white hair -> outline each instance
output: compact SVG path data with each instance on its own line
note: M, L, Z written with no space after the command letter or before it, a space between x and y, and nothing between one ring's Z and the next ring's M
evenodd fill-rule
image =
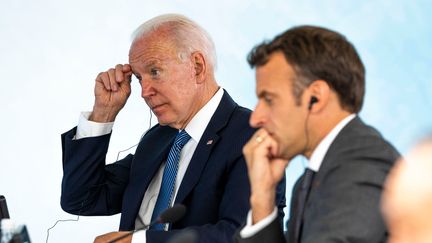
M215 70L217 65L217 61L214 42L212 40L208 32L195 22L185 16L178 14L165 14L153 18L145 22L136 29L132 35L133 43L137 41L145 35L157 30L161 27L169 26L172 33L172 37L179 49L185 49L191 53L195 51L201 51L209 65L211 67ZM179 53L179 57L182 58L183 53Z

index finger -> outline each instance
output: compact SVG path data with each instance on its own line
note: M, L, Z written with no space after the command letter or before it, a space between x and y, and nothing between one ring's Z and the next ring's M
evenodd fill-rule
M123 70L125 69L125 65L119 64L118 63L115 67L115 81L119 83L124 81L125 79L125 72Z
M250 138L248 143L252 143L252 144L256 143L260 143L268 137L269 137L269 133L263 128L261 128L257 130L251 138Z
M125 72L131 72L132 70L132 66L131 68L130 64L124 64L123 67L123 72L127 73Z

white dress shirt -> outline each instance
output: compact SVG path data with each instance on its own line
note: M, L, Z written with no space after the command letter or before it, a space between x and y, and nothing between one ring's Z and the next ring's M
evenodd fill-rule
M186 143L181 152L179 162L179 166L177 174L174 192L174 195L171 206L175 200L178 190L196 148L211 118L215 112L222 98L224 91L221 87L209 101L208 101L206 105L199 110L185 128L186 131L192 138ZM135 221L135 228L143 226L138 217L142 219L144 224L148 225L150 223L154 207L155 207L161 184L166 161L164 161L156 174L150 183L144 195L137 219ZM87 120L91 112L83 112L81 114L76 134L75 139L105 135L111 132L114 123L98 123ZM137 242L146 243L146 236L145 231L139 231L133 235L132 243Z
M333 141L339 133L351 120L355 118L356 114L351 114L345 118L338 123L324 138L318 145L313 152L308 163L307 167L315 172L318 172L324 158L324 157ZM240 231L240 236L243 238L248 238L253 236L257 233L263 229L276 219L278 215L277 207L275 207L273 211L270 215L253 225L252 224L252 214L251 210L249 211L245 227Z

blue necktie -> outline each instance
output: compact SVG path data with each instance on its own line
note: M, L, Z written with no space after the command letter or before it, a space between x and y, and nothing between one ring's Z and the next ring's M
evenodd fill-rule
M166 209L170 207L171 202L173 195L179 163L180 154L183 147L189 140L191 138L188 133L184 129L178 133L168 155L167 161L164 170L163 176L159 193L154 210L152 215L151 222L157 219L160 214ZM164 230L164 224L156 224L149 228L151 229L158 230Z

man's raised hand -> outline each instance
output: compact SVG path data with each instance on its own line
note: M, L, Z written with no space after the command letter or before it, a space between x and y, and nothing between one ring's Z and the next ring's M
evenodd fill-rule
M94 93L95 93L95 102L92 113L89 118L89 120L97 122L111 122L115 120L115 118L119 112L124 106L131 92L131 87L130 82L132 74L131 66L128 64L118 64L113 68L109 69L108 71L102 72L96 77Z

